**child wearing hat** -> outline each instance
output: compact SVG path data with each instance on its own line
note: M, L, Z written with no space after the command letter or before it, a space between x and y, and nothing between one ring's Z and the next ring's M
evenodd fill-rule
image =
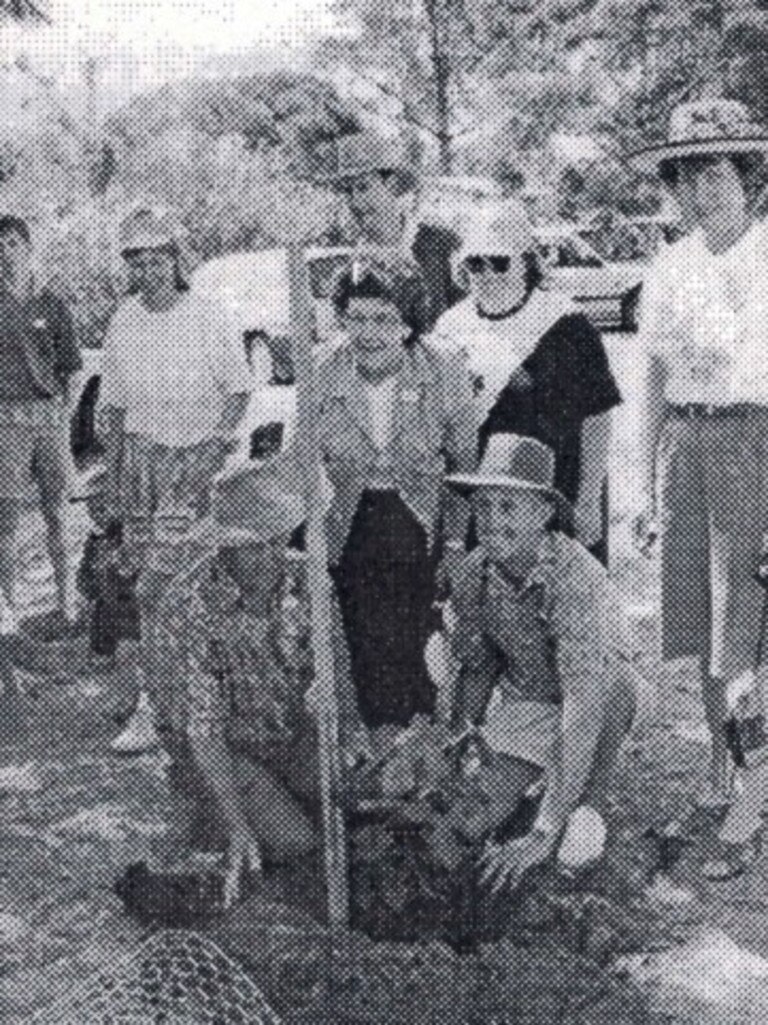
M460 668L454 715L456 728L474 730L491 755L487 768L491 790L512 811L530 788L543 778L545 793L533 829L523 839L488 848L483 870L496 887L515 884L527 869L546 860L556 850L576 811L585 805L599 812L622 744L634 720L637 697L621 605L604 568L579 542L565 535L561 528L571 509L554 486L554 455L539 440L507 434L492 435L477 474L448 477L448 483L472 499L479 543L454 574L451 600L456 617L452 648Z

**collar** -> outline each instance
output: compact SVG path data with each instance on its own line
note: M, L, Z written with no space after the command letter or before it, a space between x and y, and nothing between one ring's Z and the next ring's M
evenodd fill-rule
M503 321L513 316L522 310L527 304L534 290L529 290L521 301L506 311L499 313L491 313L484 311L476 302L475 307L478 316L482 319L494 322Z

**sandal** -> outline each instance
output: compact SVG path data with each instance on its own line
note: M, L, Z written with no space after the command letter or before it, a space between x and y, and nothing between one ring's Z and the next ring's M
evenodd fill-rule
M718 847L718 852L716 856L707 860L703 866L702 873L706 879L716 882L723 882L732 880L742 875L758 858L760 851L760 842L758 837L741 844L719 842Z

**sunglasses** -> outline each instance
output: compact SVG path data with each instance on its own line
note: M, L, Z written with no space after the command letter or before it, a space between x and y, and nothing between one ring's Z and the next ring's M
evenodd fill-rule
M508 272L511 264L511 257L497 255L495 256L468 256L464 262L467 269L470 274L483 274L487 269L496 274L503 274Z

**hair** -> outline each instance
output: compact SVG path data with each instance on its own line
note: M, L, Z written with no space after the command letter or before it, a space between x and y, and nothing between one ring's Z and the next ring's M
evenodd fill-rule
M162 247L163 251L167 252L174 257L174 282L176 290L180 292L186 292L190 290L190 286L183 274L180 267L180 255L178 249L173 243L169 245ZM122 249L122 257L126 258L144 251L143 247L130 248ZM138 289L134 284L128 288L128 294L132 295L138 293Z
M4 215L0 217L0 234L5 234L14 233L21 237L28 245L31 241L31 234L27 222L21 217L14 215Z
M710 153L668 158L659 163L659 177L666 186L673 189L679 185L682 169L688 169L696 173L714 165L724 158L730 160L739 175L746 194L750 201L755 199L766 183L766 165L762 153Z
M345 271L337 281L332 294L332 301L337 314L345 315L352 299L375 299L390 303L396 307L403 323L412 331L405 344L414 344L426 329L429 322L429 311L428 296L423 280L419 275L390 273L369 267L356 279L351 272Z

